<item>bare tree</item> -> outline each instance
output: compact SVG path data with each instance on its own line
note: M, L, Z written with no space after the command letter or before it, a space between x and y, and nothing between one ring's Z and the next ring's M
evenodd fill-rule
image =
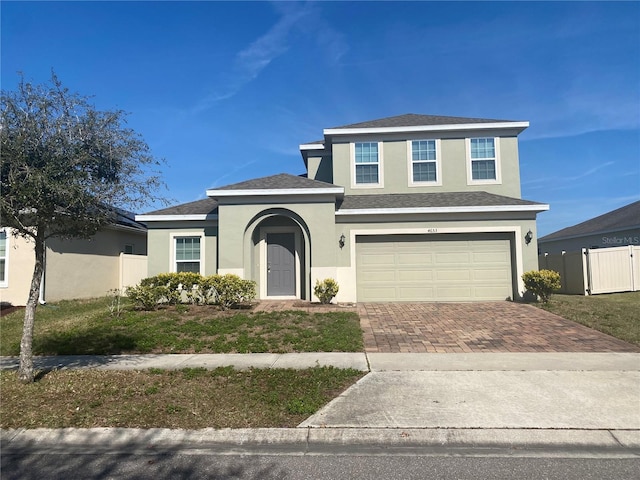
M120 110L98 112L85 96L69 92L52 71L50 82L38 85L27 83L21 75L17 91L2 91L1 98L0 148L1 164L0 221L3 227L11 227L14 234L32 240L34 244L35 265L25 312L18 375L21 382L29 383L34 381L32 350L34 323L44 265L45 241L50 237L71 238L88 238L108 223L115 221L115 207L137 208L161 199L157 191L166 189L158 170L161 163L152 156L145 141L131 129L126 127L126 113Z

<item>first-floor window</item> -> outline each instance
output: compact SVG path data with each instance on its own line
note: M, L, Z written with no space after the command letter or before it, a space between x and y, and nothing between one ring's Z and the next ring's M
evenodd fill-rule
M175 243L176 272L191 272L200 273L201 269L200 267L201 255L200 237L175 237Z
M3 229L0 233L0 285L6 286L8 278L7 271L7 233Z

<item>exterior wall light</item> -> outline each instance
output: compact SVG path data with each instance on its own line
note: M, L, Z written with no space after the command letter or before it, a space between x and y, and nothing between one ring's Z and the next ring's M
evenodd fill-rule
M532 231L530 229L526 234L524 238L527 245L532 241L533 235Z
M339 239L339 241L338 243L341 250L345 245L345 238L344 234L342 234Z

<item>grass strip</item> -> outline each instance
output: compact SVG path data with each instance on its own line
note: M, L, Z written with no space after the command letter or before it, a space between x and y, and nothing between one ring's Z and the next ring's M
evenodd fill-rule
M254 369L241 371L226 367L213 370L202 369L129 371L62 370L45 373L35 384L25 385L17 381L15 372L0 371L0 388L2 392L2 407L0 411L0 428L89 428L93 427L172 428L195 429L208 427L223 428L294 427L362 377L364 373L356 370L319 367L303 370L279 369Z

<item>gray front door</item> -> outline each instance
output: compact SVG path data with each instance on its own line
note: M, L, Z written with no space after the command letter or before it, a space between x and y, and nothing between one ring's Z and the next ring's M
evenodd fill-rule
M296 292L295 271L295 237L294 233L268 233L266 237L267 245L267 296L295 296Z

